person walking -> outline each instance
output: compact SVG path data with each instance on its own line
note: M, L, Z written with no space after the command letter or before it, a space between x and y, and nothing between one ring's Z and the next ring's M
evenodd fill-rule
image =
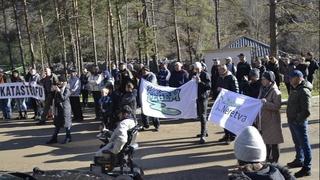
M84 68L82 73L80 77L81 86L81 90L82 100L83 107L87 107L88 103L88 97L89 93L88 88L88 80L91 75L91 73L85 68Z
M51 138L46 144L53 144L58 142L58 138L57 137L59 133L60 129L64 127L66 132L66 136L63 142L61 143L65 144L68 143L72 141L71 134L72 119L71 116L71 106L69 98L71 94L70 88L64 75L60 75L59 77L59 81L56 86L55 84L52 88L54 92L54 102L55 106L54 111L55 114L53 124L54 122L55 129L53 134Z
M280 155L280 151L279 144L284 142L281 125L280 109L281 107L281 93L275 81L275 74L271 71L267 71L263 73L261 80L262 88L261 86L258 98L259 100L260 98L263 104L261 111L261 115L258 121L258 127L261 131L264 142L267 148L267 152L266 161L272 163L277 163Z
M290 75L290 83L292 87L290 91L289 98L287 104L287 108L286 113L287 115L289 128L291 133L295 148L296 154L295 159L287 164L288 168L301 167L303 168L295 174L295 177L311 176L311 165L312 158L311 147L309 139L308 130L308 122L307 118L310 116L311 112L310 113L311 105L311 96L312 86L310 82L306 81L303 77L303 73L298 70L294 70Z

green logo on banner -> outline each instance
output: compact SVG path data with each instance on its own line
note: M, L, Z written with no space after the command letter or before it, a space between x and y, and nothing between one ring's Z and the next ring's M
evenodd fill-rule
M154 110L158 111L166 115L176 116L181 114L181 111L177 109L169 107L164 103L167 102L180 101L180 93L181 89L177 89L173 91L164 91L156 89L152 87L148 86L147 89L147 100L150 105L150 108Z

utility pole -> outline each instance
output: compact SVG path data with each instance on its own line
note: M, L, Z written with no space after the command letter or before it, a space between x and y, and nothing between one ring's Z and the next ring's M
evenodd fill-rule
M277 23L276 12L277 0L270 0L270 15L269 19L270 23L270 55L274 57L277 57Z

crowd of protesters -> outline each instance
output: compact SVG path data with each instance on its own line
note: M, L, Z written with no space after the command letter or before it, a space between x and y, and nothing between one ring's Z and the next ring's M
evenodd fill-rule
M215 100L222 88L238 93L244 94L251 97L260 99L263 103L261 114L257 119L254 124L261 134L266 147L266 162L277 163L280 155L279 144L284 143L281 127L280 113L281 103L280 81L285 83L289 96L287 107L287 113L289 126L296 151L296 156L293 162L288 163L288 167L303 167L300 171L296 173L296 177L310 175L311 165L311 148L308 138L307 125L307 119L310 114L310 100L314 73L319 68L319 64L313 57L313 53L309 52L305 55L298 58L282 57L279 60L272 56L253 60L250 65L243 53L238 56L239 62L236 66L230 56L223 59L214 59L210 75L204 62L197 62L188 68L180 62L174 62L172 69L168 69L168 61L160 61L159 72L152 72L149 67L142 64L122 63L112 64L110 68L101 69L97 66L84 68L81 74L77 73L77 69L71 68L67 76L54 74L49 66L40 74L32 67L24 78L15 69L9 77L0 68L0 83L19 82L43 85L45 93L45 102L33 98L7 99L0 99L0 104L4 119L12 119L12 108L16 107L19 113L18 119L27 119L27 103L31 106L34 112L34 119L38 121L37 125L45 125L48 119L53 119L55 129L52 137L47 144L57 143L57 136L61 128L65 128L66 137L63 143L71 143L71 132L72 122L81 122L84 118L82 109L88 106L90 94L94 102L95 119L101 121L101 128L115 129L119 120L118 114L121 108L127 105L132 110L129 116L137 122L136 110L142 104L139 100L139 94L140 78L162 86L179 87L194 78L198 85L197 111L201 129L197 136L202 144L206 143L206 138L209 134L207 130L207 112L209 96ZM141 122L145 130L149 128L151 122L158 132L161 124L158 118L145 116L142 111ZM217 141L228 144L237 137L225 128L223 137ZM80 100L82 95L82 105Z

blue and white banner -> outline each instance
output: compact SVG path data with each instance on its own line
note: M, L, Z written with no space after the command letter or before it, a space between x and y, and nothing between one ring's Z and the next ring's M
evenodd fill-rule
M40 100L44 100L45 98L44 90L43 86L42 86L35 84L33 84L18 82L16 83L6 83L0 84L0 99L19 98L30 98L28 97L34 98Z
M165 86L161 86L153 84L141 78L140 91L140 98L142 105L142 112L147 116L161 118L187 119L197 118L197 109L196 102L197 96L198 86L195 80L190 81L178 88L174 88Z
M228 130L237 135L239 135L244 128L252 125L261 109L263 104L260 99L257 99L240 94L232 92L225 89L222 89L213 106L210 113L209 118L212 122Z

